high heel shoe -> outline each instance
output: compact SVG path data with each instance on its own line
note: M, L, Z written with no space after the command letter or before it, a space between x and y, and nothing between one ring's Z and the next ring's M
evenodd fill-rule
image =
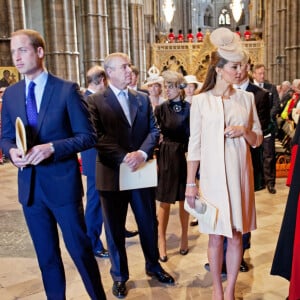
M189 251L188 247L187 249L180 249L179 252L181 255L187 255Z
M164 256L160 256L159 259L161 262L167 262L168 260L168 256L166 255Z

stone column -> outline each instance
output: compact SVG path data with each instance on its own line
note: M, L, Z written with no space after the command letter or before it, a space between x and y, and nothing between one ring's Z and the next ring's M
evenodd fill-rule
M145 46L145 42L144 19L144 13L143 0L130 0L129 9L130 39L130 50L132 63L137 66L140 72L140 81L143 82L146 77L146 67Z
M10 38L11 32L21 29L25 27L25 20L24 11L25 13L24 4L24 0L9 0L7 1L1 1L0 20L0 66L12 66L13 64L10 51Z
M69 80L75 81L79 83L79 55L76 35L77 31L75 13L75 4L74 0L58 0L54 1L43 1L43 9L45 24L45 38L47 41L46 49L47 67L49 71L54 70L57 75Z
M83 38L82 37L83 48L84 50L82 54L83 59L83 63L85 71L86 71L92 66L97 64L101 65L108 54L108 31L107 20L108 18L106 1L98 0L82 0L81 3L82 34Z
M289 71L291 81L296 78L299 78L300 58L300 42L299 31L300 21L299 17L300 13L300 5L299 1L287 0L286 6L287 8L287 22L285 27L286 29L285 34L287 34L287 41L285 49L286 60L290 68L290 73Z
M129 27L128 4L128 0L110 0L107 2L108 6L108 16L109 38L109 53L118 52L123 52L130 55L129 38Z
M275 12L276 12L275 5L274 1L273 3L267 2L265 2L265 8L264 6L265 12L264 35L263 35L265 43L266 48L265 51L265 59L263 63L265 64L267 73L266 78L275 84L273 71L276 67L276 53L277 49L275 48L274 39L274 33L279 30L278 29L276 24L277 20L276 21L277 16Z
M279 84L284 81L289 79L287 77L289 66L288 62L287 64L287 59L285 49L285 45L287 45L288 31L287 29L286 31L287 19L287 13L286 0L282 1L278 1L278 6L279 4L278 11L278 23L279 27L278 29L278 33L277 58L277 68L278 72L275 74L277 75L275 78L277 83Z

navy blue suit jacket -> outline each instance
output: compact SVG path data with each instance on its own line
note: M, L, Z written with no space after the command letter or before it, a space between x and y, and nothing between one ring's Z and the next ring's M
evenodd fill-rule
M48 78L43 95L40 109L38 117L38 131L36 136L27 135L28 143L28 149L35 145L52 142L56 152L49 158L36 166L28 166L18 172L19 201L25 205L30 203L30 197L34 178L38 181L44 193L47 197L46 201L48 205L59 206L72 202L82 200L83 191L77 153L94 146L96 140L96 136L89 115L86 104L84 101L77 84L48 74ZM7 156L11 148L16 148L15 135L15 121L17 117L21 118L26 128L28 124L26 112L25 93L25 80L22 80L17 83L7 88L3 101L2 114L2 133L1 146Z
M82 171L83 175L87 176L91 176L95 177L96 175L96 162L97 150L94 148L92 148L85 151L81 152L82 166ZM87 97L93 93L88 90L87 90L84 95L86 100Z
M98 139L96 146L98 153L96 164L96 186L99 191L119 191L119 167L125 156L129 152L140 150L144 151L148 155L148 159L152 157L154 148L157 144L159 137L159 130L157 126L149 98L146 94L129 89L128 93L132 126L130 126L119 102L112 90L108 87L103 93L96 93L91 95L87 98L94 126L96 130Z

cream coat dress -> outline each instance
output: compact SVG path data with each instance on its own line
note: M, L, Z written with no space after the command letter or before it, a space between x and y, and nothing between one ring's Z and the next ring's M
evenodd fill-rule
M194 96L190 114L190 136L188 150L188 161L200 161L200 190L205 199L218 208L218 213L216 225L214 230L199 220L199 229L202 233L223 235L231 238L233 228L240 232L245 233L256 229L256 217L254 193L253 171L250 150L250 146L243 137L231 138L226 138L224 134L224 130L226 126L244 126L255 132L257 136L256 143L251 147L256 147L260 145L262 141L262 132L256 110L254 98L253 94L242 90L238 90L228 99L224 100L220 97L214 96L210 91Z

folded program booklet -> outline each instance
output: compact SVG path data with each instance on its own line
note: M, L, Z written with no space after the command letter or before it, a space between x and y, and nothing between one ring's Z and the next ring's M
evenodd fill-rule
M25 127L20 117L17 117L16 120L15 124L16 134L16 144L18 148L22 150L24 155L26 154L27 150L27 144Z
M120 190L128 190L144 188L157 186L157 169L156 158L151 160L147 161L134 172L130 169L126 163L121 163L120 168L120 173L119 184Z

